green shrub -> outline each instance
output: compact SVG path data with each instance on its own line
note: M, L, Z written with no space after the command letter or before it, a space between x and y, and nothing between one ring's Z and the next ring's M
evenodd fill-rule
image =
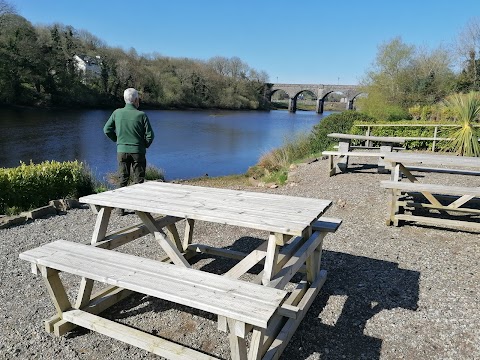
M77 161L69 162L46 161L39 164L30 163L29 165L21 162L19 167L13 168L0 168L0 213L4 213L9 209L16 209L21 211L47 205L50 200L69 197L75 198L92 193L94 188L94 180L90 171L85 167L83 163Z
M318 124L314 126L310 139L310 149L312 153L319 153L332 147L333 145L338 143L337 139L326 137L330 133L349 133L355 121L356 122L368 122L373 123L375 119L367 115L356 111L350 110L340 113L332 114L326 117Z

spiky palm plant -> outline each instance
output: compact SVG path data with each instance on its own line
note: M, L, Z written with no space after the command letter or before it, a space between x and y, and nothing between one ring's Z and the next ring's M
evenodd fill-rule
M479 123L480 111L480 93L476 92L471 92L467 94L455 94L450 96L444 101L444 105L449 109L455 118L455 121L459 123L459 127L450 132L448 136L449 139L443 148L447 151L450 151L463 156L480 156L480 145L478 140L480 136L480 131L472 125Z

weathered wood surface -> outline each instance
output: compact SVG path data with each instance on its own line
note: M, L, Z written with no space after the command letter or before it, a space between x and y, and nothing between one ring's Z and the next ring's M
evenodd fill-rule
M66 241L59 240L20 254L20 258L45 267L63 271L87 278L195 308L261 327L266 328L268 321L276 311L287 294L286 291L270 288L201 271L164 263L131 255ZM64 299L60 299L59 309L66 311Z
M145 350L172 360L206 360L219 359L214 357L158 337L119 323L103 318L97 316L81 310L70 310L63 313L65 320L82 327L86 328Z
M421 208L429 210L437 210L441 212L452 211L467 214L480 215L480 210L472 206L480 197L480 187L464 187L460 186L436 184L402 181L381 181L381 187L391 190L390 199L390 204L387 217L387 225L393 224L398 226L400 221L412 221L439 226L448 226L480 229L480 223L472 221L467 218L438 218L427 216L420 216L412 214L403 214L403 210L407 208ZM414 194L421 193L426 199L426 201L421 199L419 201L405 200L401 199L403 193Z
M428 192L438 194L453 195L457 195L461 196L466 195L472 195L476 197L480 197L480 187L465 187L450 185L434 184L414 182L396 181L381 181L381 186L384 188L393 189L397 189L409 192L415 191L418 192Z
M367 151L343 151L337 150L339 151L324 151L323 150L322 155L335 156L344 156L365 157L384 157L385 153L380 152L376 151L375 152Z
M80 202L113 208L122 208L154 214L163 214L175 217L213 222L246 227L273 232L292 235L299 235L331 205L331 201L326 200L261 193L212 188L156 182L147 182L142 184L138 184L80 198Z
M433 165L446 166L463 167L476 168L480 170L480 157L472 157L448 155L432 154L426 154L402 152L397 153L389 153L384 156L385 161L396 163L401 163L405 166L408 164L418 164Z
M375 141L385 143L393 143L402 144L406 141L405 138L401 137L385 137L366 135L342 134L344 133L332 133L327 135L328 137L340 139L354 140L371 141Z

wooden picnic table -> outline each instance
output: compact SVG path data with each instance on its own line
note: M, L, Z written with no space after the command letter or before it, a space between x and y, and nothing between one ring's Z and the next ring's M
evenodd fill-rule
M361 135L337 133L331 133L326 136L339 139L339 142L336 151L325 151L321 154L329 156L329 176L335 175L338 172L346 172L348 165L348 158L353 156L358 157L378 157L378 172L382 173L390 171L389 170L388 166L383 159L383 153L391 152L400 149L394 145L403 145L407 139L400 137L385 137L366 135ZM361 146L352 146L351 143L356 140L363 141L366 143ZM372 142L380 142L380 147L374 147L370 146ZM351 151L355 149L362 150L363 151ZM364 150L376 150L374 151L364 151Z
M457 220L424 216L407 215L403 213L405 207L429 209L442 213L449 211L471 214L475 216L480 215L480 209L475 206L480 197L480 187L458 186L454 184L430 184L421 180L411 172L436 172L463 175L480 176L480 158L476 157L401 152L385 154L384 161L389 163L392 168L391 181L382 181L382 187L392 190L387 224L393 224L398 225L399 220L416 221L436 225L448 225L480 229L478 219L473 221ZM408 202L401 199L403 193L421 193L426 201L418 201ZM402 182L402 175L407 178L410 182Z
M341 221L337 219L319 218L333 202L326 200L156 182L148 182L79 198L81 202L90 204L98 214L90 245L68 244L60 241L23 253L20 257L31 262L41 270L57 309L57 315L46 321L46 330L61 335L78 325L97 331L172 359L181 358L173 354L187 354L197 359L197 353L166 340L166 345L159 346L158 341L137 333L126 336L124 326L107 321L95 315L136 291L214 313L218 316L218 329L229 332L232 359L247 359L245 335L253 331L248 357L254 359L275 359L280 355L325 281L326 271L320 269L323 238L327 233L335 231ZM269 235L267 241L248 254L193 243L195 221L219 223L266 231ZM126 254L114 252L116 257L109 256L110 250L149 233L153 235L167 255L160 266L157 260L128 258ZM192 269L188 260L199 253L227 256L240 260L217 280L218 275ZM63 289L52 270L72 272L83 277L75 305L62 300ZM133 210L141 220L140 224L107 235L107 230L113 208ZM239 279L254 266L263 263L263 271L248 283ZM292 292L283 290L298 271L305 271L306 275ZM101 281L111 286L92 296L93 281ZM181 220L185 225L184 238L180 239L177 226ZM169 284L178 284L180 295L168 291Z

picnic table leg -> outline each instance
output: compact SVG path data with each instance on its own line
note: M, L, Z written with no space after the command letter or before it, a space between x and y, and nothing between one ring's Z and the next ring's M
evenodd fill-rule
M391 167L390 163L385 161L383 157L379 157L378 164L377 172L380 173L390 173ZM392 144L388 143L382 143L380 147L380 152L383 153L392 152Z
M284 240L283 234L275 233L270 233L268 241L267 250L265 261L264 270L262 278L262 284L267 285L273 277L277 271L278 266L278 262L279 244L283 244Z
M229 337L231 352L231 356L232 360L247 360L247 353L246 342L244 336L245 334L243 330L245 329L245 323L242 323L229 318L227 318L227 322L229 330Z
M157 226L153 218L150 214L138 211L136 213L144 223L155 238L159 243L162 248L170 258L174 264L178 265L182 265L186 267L191 267L190 265L180 252L177 247L172 244L167 238L165 233L159 228Z
M340 156L340 158L336 165L341 172L345 172L347 171L348 163L348 157L349 156L345 155L344 156ZM349 152L350 150L350 142L349 140L347 141L339 141L338 151L341 152Z
M336 174L336 166L334 160L335 156L333 155L328 155L329 163L329 175L330 177Z
M53 304L57 312L57 314L49 319L45 320L44 324L46 332L54 332L58 337L64 334L58 332L58 328L53 327L59 323L59 322L63 322L62 317L63 312L71 309L71 305L67 295L64 287L58 274L58 271L47 267L38 265L41 274Z
M323 238L327 234L323 232L318 236L321 236L322 240L309 257L307 257L306 261L307 281L312 284L316 279L320 271L321 262L321 258L323 243ZM309 239L312 235L312 227L309 227L305 230L303 235L305 239Z
M186 219L185 229L184 234L183 245L183 251L187 251L188 247L192 242L194 225L194 220L192 219Z
M250 346L248 354L248 360L259 360L261 359L263 355L261 350L262 350L264 340L265 330L266 329L258 329L254 328L251 339L250 344Z
M112 208L110 207L101 207L97 212L97 217L95 226L91 241L92 245L104 239L107 231L109 219L110 219ZM93 287L93 280L84 278L82 278L79 291L75 305L76 308L79 309L87 304L90 300L91 294Z
M170 224L166 226L166 233L171 242L174 243L179 251L183 252L183 245L180 239L177 228L175 224Z

